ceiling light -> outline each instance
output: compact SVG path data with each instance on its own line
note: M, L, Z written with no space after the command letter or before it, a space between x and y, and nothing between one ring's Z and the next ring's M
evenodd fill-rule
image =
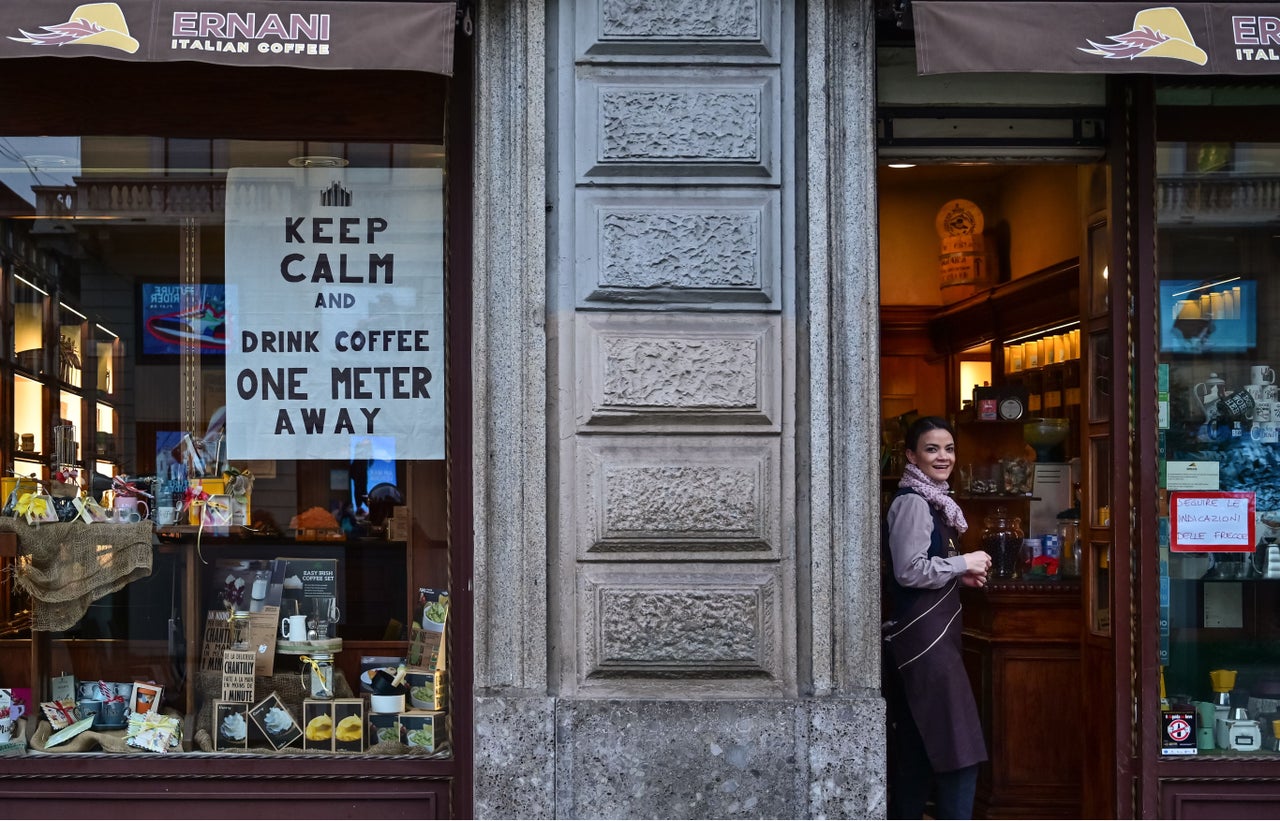
M894 169L907 169L916 167L914 163L889 163L887 167Z
M334 156L313 155L296 157L287 160L290 166L302 168L331 168L344 167L349 165L349 160Z

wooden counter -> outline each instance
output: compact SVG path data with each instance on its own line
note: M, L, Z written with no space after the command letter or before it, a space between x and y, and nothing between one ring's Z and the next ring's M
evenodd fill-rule
M978 700L990 761L981 768L975 807L975 818L1081 818L1083 727L1081 685L1082 590L1078 580L1050 582L997 582L982 590L962 589L965 663Z

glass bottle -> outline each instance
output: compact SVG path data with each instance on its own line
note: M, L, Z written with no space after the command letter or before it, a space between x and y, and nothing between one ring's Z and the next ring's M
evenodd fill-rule
M334 677L333 655L316 653L308 657L303 657L303 662L309 665L309 691L312 698L321 699L334 699L333 681Z
M1009 515L1004 506L997 506L984 520L985 527L981 539L981 546L992 558L992 578L1006 580L1016 578L1018 572L1020 551L1023 538L1019 517Z
M1057 530L1061 543L1061 553L1059 569L1059 575L1066 578L1078 578L1080 574L1080 552L1079 521L1078 517L1059 517Z
M266 598L270 582L270 573L266 570L258 570L255 573L251 588L251 598L255 600L262 600Z

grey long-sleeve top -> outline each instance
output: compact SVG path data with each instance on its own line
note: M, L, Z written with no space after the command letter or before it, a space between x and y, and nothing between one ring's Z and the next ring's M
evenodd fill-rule
M907 493L899 496L892 502L886 516L889 546L895 579L905 587L936 589L965 572L965 560L962 555L946 558L928 556L934 523L927 500L917 494Z

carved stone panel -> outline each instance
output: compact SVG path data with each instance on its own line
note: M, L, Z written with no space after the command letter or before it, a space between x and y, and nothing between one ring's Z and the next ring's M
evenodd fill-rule
M781 685L781 566L777 564L741 564L712 566L693 566L683 572L650 569L649 564L631 567L583 565L579 569L581 676L580 687L597 689L624 686L624 679L661 680L667 688L679 689L672 680L702 683L719 679L721 688L765 691Z
M640 559L681 560L712 560L775 559L782 555L782 468L777 437L714 436L697 438L615 437L583 437L579 443L576 475L579 558L616 561Z
M620 182L657 182L664 178L673 182L778 183L778 143L780 107L776 67L752 69L636 71L631 70L579 68L576 111L577 165L579 182L604 179Z
M661 313L595 314L582 312L575 319L577 328L578 420L582 430L625 426L633 430L660 430L741 431L744 425L756 430L779 430L779 396L781 389L780 319L776 315Z
M779 60L780 3L776 0L687 0L677 3L666 0L589 0L577 6L576 45L578 59L610 60L614 61L647 59L690 60L690 49L696 49L699 60L722 60L775 62Z
M726 308L756 307L766 309L779 309L781 231L778 190L724 189L715 192L666 189L660 192L611 189L585 188L578 190L575 269L579 298L584 306L615 308L652 308L655 303L670 307L689 305Z

